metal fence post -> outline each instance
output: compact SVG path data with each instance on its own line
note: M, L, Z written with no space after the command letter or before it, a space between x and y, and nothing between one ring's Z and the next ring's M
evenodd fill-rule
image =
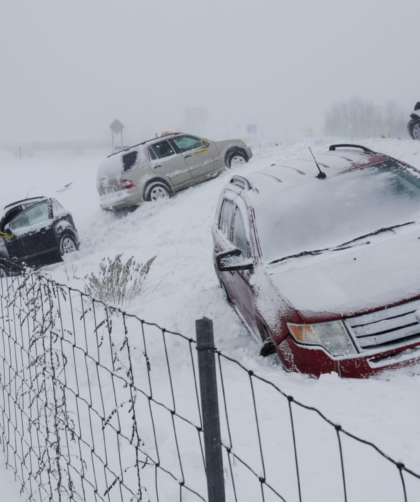
M223 470L223 462L221 441L220 422L218 399L214 346L213 323L209 318L204 318L196 321L196 333L199 371L201 402L203 421L207 483L208 489L208 502L225 502L225 490Z

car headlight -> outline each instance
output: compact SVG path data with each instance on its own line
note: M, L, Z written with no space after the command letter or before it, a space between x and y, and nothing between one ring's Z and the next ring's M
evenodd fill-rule
M303 324L303 325L288 323L289 330L294 339L299 343L307 345L315 345L324 347L332 356L342 356L356 354L357 351L342 321L333 321L329 322L312 324Z

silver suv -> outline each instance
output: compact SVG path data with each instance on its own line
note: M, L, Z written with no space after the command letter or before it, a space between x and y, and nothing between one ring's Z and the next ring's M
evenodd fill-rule
M241 140L212 141L187 134L177 133L147 141L111 155L100 164L97 179L97 187L100 197L101 208L108 210L115 210L137 205L144 201L149 201L170 197L180 190L191 186L218 175L224 168L247 162L252 156L252 150Z

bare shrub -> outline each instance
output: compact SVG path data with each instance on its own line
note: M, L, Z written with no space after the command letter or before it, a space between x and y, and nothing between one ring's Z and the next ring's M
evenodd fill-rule
M122 254L118 254L114 259L104 257L101 261L99 275L92 273L85 277L85 292L91 296L99 300L121 306L125 304L129 304L133 299L141 294L144 283L149 273L156 256L150 259L144 264L137 263L133 256L124 263Z
M84 500L76 490L71 472L68 467L71 463L70 442L75 443L77 435L74 421L68 409L65 385L61 379L68 361L59 344L59 333L63 329L59 298L64 302L67 298L67 290L59 285L54 286L39 273L25 266L20 276L11 280L8 292L8 312L12 311L17 314L21 330L21 342L18 346L21 352L21 366L18 372L17 359L15 359L16 371L9 373L9 378L8 387L12 388L13 379L16 395L14 401L16 408L21 411L23 433L23 416L28 421L26 427L29 435L37 438L37 447L32 447L25 438L21 435L22 449L26 444L27 451L20 460L40 487L46 494L50 490L49 499L61 502L65 500ZM28 490L31 494L29 500L36 500L32 496L31 478L24 479L22 469L21 486L21 494ZM5 331L1 335L14 338ZM27 331L22 328L26 324ZM72 334L66 329L67 335ZM12 327L9 319L8 326Z

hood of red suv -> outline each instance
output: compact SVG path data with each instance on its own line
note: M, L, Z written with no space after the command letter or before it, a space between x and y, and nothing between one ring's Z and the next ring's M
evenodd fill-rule
M420 248L420 229L416 224L416 229L402 235L372 239L371 244L359 245L345 251L327 252L318 256L311 256L291 259L276 266L269 266L270 278L279 292L298 313L304 321L325 320L347 316L393 305L420 296L420 262L419 258Z

